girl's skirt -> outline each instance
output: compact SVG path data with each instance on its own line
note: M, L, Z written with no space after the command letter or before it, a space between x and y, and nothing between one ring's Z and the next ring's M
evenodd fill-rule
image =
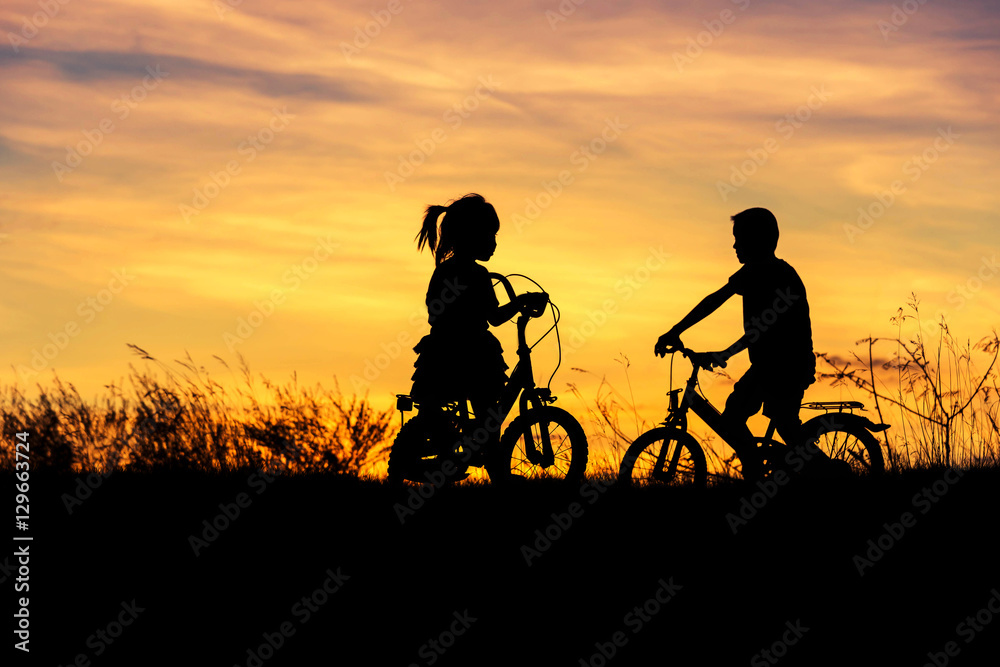
M502 348L497 338L488 331L457 335L433 332L423 337L413 349L418 354L412 379L411 397L418 402L445 402L480 397L496 401L508 379Z

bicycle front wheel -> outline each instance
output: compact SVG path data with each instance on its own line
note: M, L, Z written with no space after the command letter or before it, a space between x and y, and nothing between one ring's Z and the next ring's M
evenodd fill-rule
M646 432L634 441L625 454L619 470L618 482L622 484L680 486L703 488L706 484L707 476L707 466L704 452L692 436L685 431L672 427L659 427Z
M495 462L488 466L491 479L500 483L509 479L559 479L572 482L583 480L588 458L588 444L583 428L571 414L562 409L550 406L546 406L536 409L531 409L514 419L504 432L499 443L499 453ZM552 453L543 452L543 436L547 432Z

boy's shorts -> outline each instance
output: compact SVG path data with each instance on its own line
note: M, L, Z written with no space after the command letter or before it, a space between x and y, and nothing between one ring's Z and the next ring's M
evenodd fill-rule
M763 414L776 422L797 422L799 409L804 395L804 387L802 383L783 375L779 375L757 366L752 365L735 384L732 393L726 401L725 412L735 417L747 418L758 413L763 406Z

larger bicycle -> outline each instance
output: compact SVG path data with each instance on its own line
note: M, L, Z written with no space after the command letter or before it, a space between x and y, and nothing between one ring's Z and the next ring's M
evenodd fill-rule
M826 459L843 462L839 466L858 475L878 475L884 471L884 460L879 442L874 434L890 427L885 424L877 424L853 411L865 409L862 403L855 401L811 402L801 404L803 409L824 410L823 414L804 422L800 430L805 439L797 451L774 439L775 424L771 421L764 436L745 443L727 434L725 422L720 412L697 391L699 370L698 355L688 348L681 347L667 350L671 354L679 352L692 362L692 370L684 388L669 390L669 414L661 425L644 433L630 445L620 465L618 481L625 484L668 485L705 487L709 476L705 453L700 444L688 431L688 410L694 412L734 450L741 463L741 473L747 480L768 475L779 469L801 470L809 461Z

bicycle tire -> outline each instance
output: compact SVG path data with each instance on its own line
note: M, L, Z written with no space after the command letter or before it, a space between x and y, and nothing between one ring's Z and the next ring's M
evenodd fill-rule
M389 454L387 468L387 480L391 486L400 486L407 480L420 483L433 482L429 475L436 479L441 479L435 472L442 472L446 460L450 459L455 467L454 471L444 477L445 483L464 479L468 466L452 451L445 451L446 443L460 442L461 434L453 425L433 421L429 418L418 413L401 427L394 440Z
M583 427L569 412L552 405L529 410L515 418L503 433L499 442L498 455L493 462L487 464L487 471L494 482L505 483L513 479L560 479L569 482L583 481L588 458L588 443ZM530 430L534 441L539 441L540 427L544 423L550 435L555 460L551 466L544 467L529 461L525 446L524 434Z
M830 459L844 461L849 464L853 473L858 476L881 475L886 470L880 442L865 426L866 420L860 416L848 413L829 413L812 418L802 425L802 433Z
M707 466L704 451L694 438L687 432L674 427L663 426L649 430L641 435L631 444L624 457L619 469L618 482L625 485L641 484L705 488L707 481ZM682 448L673 479L656 479L653 475L659 453L665 443ZM666 461L672 456L672 450L668 449Z

